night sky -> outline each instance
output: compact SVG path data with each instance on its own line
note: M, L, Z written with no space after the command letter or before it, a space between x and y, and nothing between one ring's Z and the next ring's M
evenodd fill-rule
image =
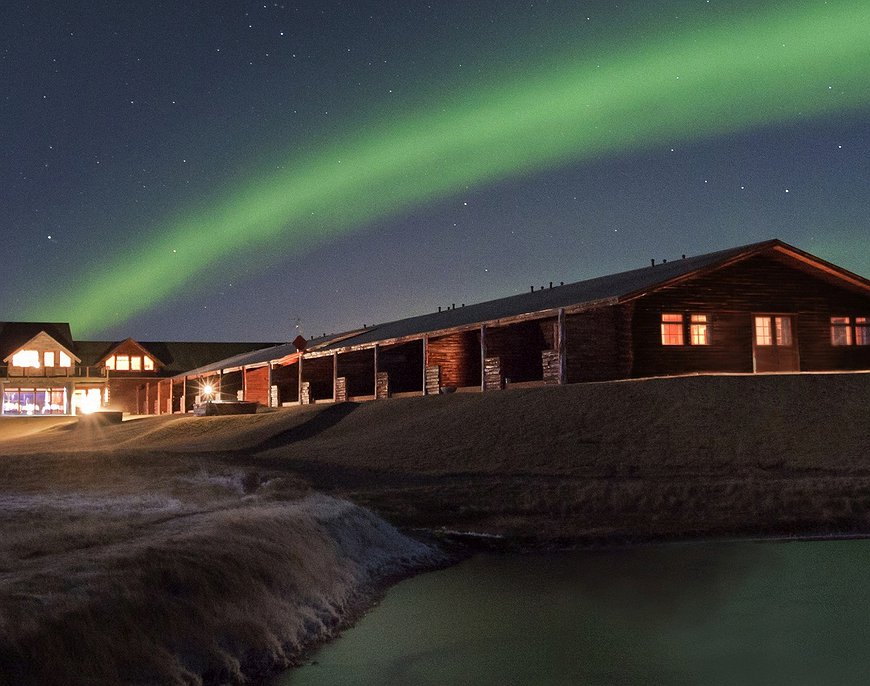
M866 276L870 270L870 2L750 2L414 1L204 2L47 1L6 3L3 12L0 195L3 247L0 320L70 321L76 338L163 340L290 340L300 331L308 337L517 293L553 281L574 281L674 258L776 237Z

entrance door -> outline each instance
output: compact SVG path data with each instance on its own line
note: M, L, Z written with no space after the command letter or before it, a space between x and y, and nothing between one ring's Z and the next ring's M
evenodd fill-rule
M800 371L800 366L793 315L768 314L754 315L754 334L753 347L755 372L781 372Z

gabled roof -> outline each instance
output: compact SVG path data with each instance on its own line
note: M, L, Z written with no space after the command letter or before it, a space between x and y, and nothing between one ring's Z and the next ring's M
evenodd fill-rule
M69 324L56 322L52 323L40 322L0 322L0 360L4 360L38 335L44 332L56 341L69 352L74 352L74 346Z
M778 240L774 239L668 262L664 262L642 268L476 304L413 317L309 340L306 350L312 352L337 350L354 346L365 346L379 342L474 326L482 323L556 311L561 308L579 310L622 303L763 253L775 252L786 256L858 290L870 294L870 281L862 277ZM216 371L250 366L292 357L298 352L293 344L287 343L218 360L190 370L187 375L201 375Z
M870 281L776 239L662 263L637 269L462 307L377 325L353 332L328 337L319 344L315 341L309 342L309 350L331 350L445 330L565 308L581 309L629 301L645 294L729 265L759 254L772 251L787 255L850 285L870 293Z
M274 342L174 342L134 341L135 345L154 358L157 363L162 366L161 375L171 376L182 373L226 358L276 345ZM118 342L92 341L82 341L77 344L83 358L87 355L89 365L94 366L100 363L114 350L131 339Z
M214 362L186 372L180 376L199 376L222 370L227 370L265 364L295 355L298 351L292 343L284 343L265 348L247 352Z

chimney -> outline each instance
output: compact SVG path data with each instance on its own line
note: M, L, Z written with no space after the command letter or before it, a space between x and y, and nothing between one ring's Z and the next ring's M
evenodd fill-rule
M442 310L442 308L440 305L438 308L438 309L439 314Z
M553 287L553 283L551 280L549 283L549 288L552 289Z
M530 292L534 292L534 286L531 286L530 288Z
M655 265L655 259L651 259L650 262L651 262L651 266L654 267Z

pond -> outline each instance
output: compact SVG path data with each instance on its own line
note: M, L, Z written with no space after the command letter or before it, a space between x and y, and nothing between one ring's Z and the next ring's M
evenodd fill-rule
M541 555L478 555L454 567L410 578L390 589L383 601L352 628L313 655L314 664L289 671L274 682L282 686L467 684L471 685L654 684L867 684L870 670L870 540L796 542L722 542L671 544Z

